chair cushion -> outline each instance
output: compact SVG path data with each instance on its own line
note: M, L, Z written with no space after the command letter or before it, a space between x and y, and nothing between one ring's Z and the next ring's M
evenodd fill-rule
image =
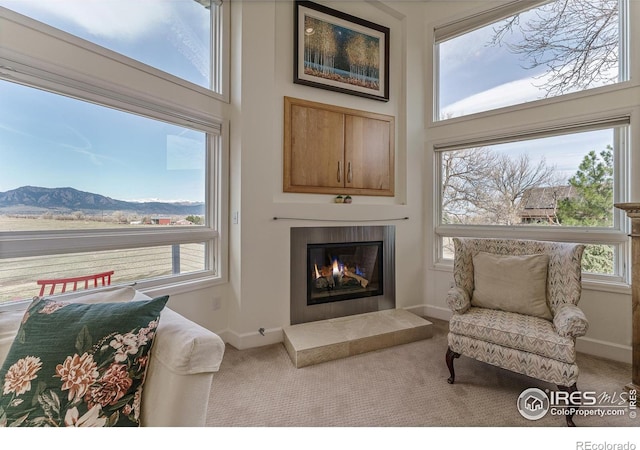
M0 425L25 426L139 426L140 401L151 349L161 312L168 299L168 295L148 301L88 304L84 303L72 303L36 298L26 312L8 355L0 370Z
M574 363L576 354L574 340L568 337L562 337L556 333L551 322L537 317L499 310L471 307L465 314L453 314L449 324L450 332L491 343L528 352L567 363Z
M498 367L561 386L570 386L577 382L579 374L579 369L576 363L568 363L516 349L501 346L488 342L449 332L447 338L449 347L452 351L471 358L491 364Z
M547 287L547 271L549 260L549 256L545 254L521 255L501 255L485 252L478 252L473 255L474 277L474 290L472 294L471 305L475 306L519 313L551 320L552 316L547 303L546 291Z

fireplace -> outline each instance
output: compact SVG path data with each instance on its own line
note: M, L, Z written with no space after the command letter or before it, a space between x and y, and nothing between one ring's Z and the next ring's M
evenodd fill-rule
M307 305L311 305L336 301L341 301L384 294L382 273L383 263L382 255L383 251L382 241L371 241L373 242L307 244L307 272L309 277L307 281Z
M352 227L303 227L291 229L291 325L295 324L395 308L395 226L354 226Z

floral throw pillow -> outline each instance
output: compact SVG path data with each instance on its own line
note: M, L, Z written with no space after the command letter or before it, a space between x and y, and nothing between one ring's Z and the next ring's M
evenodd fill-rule
M161 312L170 297L165 296L147 301L88 304L72 303L36 298L26 312L14 341L4 363L0 369L0 426L94 426L139 426L140 401L151 347Z

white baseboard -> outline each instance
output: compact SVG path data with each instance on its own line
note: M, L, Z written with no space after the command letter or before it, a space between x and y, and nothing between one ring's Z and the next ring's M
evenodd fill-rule
M606 341L599 340L586 337L581 337L577 339L576 346L576 350L579 352L591 355L621 362L631 364L632 360L632 351L631 346L622 345Z

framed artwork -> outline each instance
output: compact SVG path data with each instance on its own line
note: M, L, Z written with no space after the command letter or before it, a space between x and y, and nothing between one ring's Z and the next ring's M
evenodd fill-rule
M294 83L385 101L389 101L389 28L368 21L309 1L295 1L294 60Z

